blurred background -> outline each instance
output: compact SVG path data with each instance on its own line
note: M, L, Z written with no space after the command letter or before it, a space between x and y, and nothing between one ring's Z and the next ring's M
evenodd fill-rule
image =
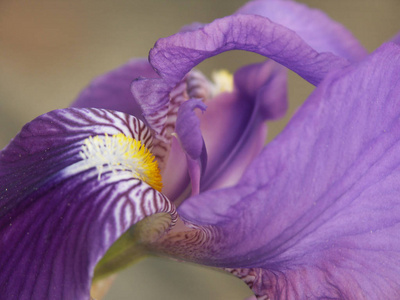
M68 0L0 0L0 149L4 147L23 125L37 116L54 109L67 107L81 90L92 78L120 65L133 57L145 57L157 39L175 33L184 25L195 21L209 22L216 18L231 14L245 2L238 0L172 0L168 1L152 0ZM152 258L140 262L120 274L105 299L227 299L238 300L251 295L250 291L241 281L219 272L201 267L169 261L157 258ZM325 11L334 19L342 23L371 51L390 38L400 29L399 15L400 0L351 0L322 1L318 0L303 0L302 2ZM221 55L202 63L199 67L208 76L212 70L224 68L232 72L244 64L263 60L258 55L236 51ZM286 119L270 124L270 137L274 136L282 129L292 113L306 98L313 88L294 74L290 74L289 85L290 110Z

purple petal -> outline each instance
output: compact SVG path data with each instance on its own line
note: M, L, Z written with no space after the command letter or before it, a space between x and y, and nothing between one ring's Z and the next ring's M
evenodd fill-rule
M184 144L183 150L176 138L173 138L173 132L183 136L186 129L185 125L190 125L195 132L199 122L196 116L191 113L190 103L196 102L199 107L203 107L200 100L187 100L193 98L206 100L211 97L213 85L198 71L194 70L187 74L183 80L176 86L172 90L169 95L170 101L168 105L163 110L158 111L147 117L149 125L155 127L159 125L163 127L159 135L157 135L153 143L153 152L157 159L162 172L164 185L163 192L168 198L176 204L184 200L189 194L187 189L189 184L188 170L192 180L192 192L198 193L199 189L200 175L204 169L207 155L202 141L193 146L187 139L188 137L181 136L181 140ZM201 137L201 132L197 129L197 137ZM186 151L190 152L191 157L187 155Z
M148 125L153 128L157 127L161 127L162 129L156 136L154 143L153 152L157 158L161 169L163 169L171 153L170 149L172 140L172 135L175 131L176 124L178 116L178 112L181 105L190 98L207 99L211 96L211 92L212 84L198 71L192 71L176 86L172 90L169 94L169 101L168 105L148 116L146 118ZM175 167L175 172L177 171Z
M273 120L281 118L286 112L288 107L287 94L287 76L286 69L270 60L263 63L248 65L238 70L235 74L235 85L239 91L240 96L238 97L252 101L255 104L260 105L258 113L263 120Z
M99 176L98 170L94 167L87 166L81 154L84 140L90 136L121 133L142 141L146 146L151 147L151 136L144 124L133 117L126 114L96 109L65 109L51 112L41 116L26 125L8 146L0 152L0 269L0 295L6 299L68 299L85 300L89 299L89 292L95 265L115 240L134 224L145 217L158 212L170 213L172 222L175 218L175 209L166 197L132 175L130 171L124 170L106 171Z
M154 141L153 152L157 158L161 169L164 170L166 166L168 158L171 153L171 145L173 137L172 135L175 131L176 121L179 108L181 104L185 102L188 98L186 90L187 86L186 84L186 80L183 80L171 91L170 96L170 101L169 105L151 115L147 116L147 122L150 127L154 127L162 124L163 127L160 133L156 135L156 139ZM182 157L184 158L184 154Z
M205 190L234 185L240 178L244 170L252 160L261 150L265 143L266 131L265 120L280 117L287 109L286 80L285 68L272 61L267 61L263 63L245 67L235 74L235 79L237 90L231 93L223 93L210 100L200 88L204 83L199 76L188 76L188 93L193 96L199 96L203 98L208 106L207 111L199 115L201 123L201 132L197 130L199 121L196 115L191 110L198 105L203 106L199 100L190 100L181 104L176 125L176 131L188 156L187 160L188 169L192 179L192 191ZM164 179L168 180L163 191L176 204L181 202L189 194L185 191L188 183L187 177L176 175L183 173L179 171L183 157L175 153L177 149L173 149L168 159L167 170L163 174ZM205 153L209 162L204 174L205 158ZM207 153L205 151L203 144L203 136L206 145ZM199 87L194 81L201 81ZM172 104L177 101L173 99ZM174 181L173 178L180 178Z
M207 108L199 99L191 99L181 103L176 117L176 124L174 124L176 138L172 139L166 167L163 172L164 184L165 188L162 192L177 205L188 196L187 189L189 184L188 175L190 176L192 196L198 194L200 190L200 184L201 176L205 169L207 161L207 155L200 127L200 121L194 111L197 108L203 111Z
M168 96L173 87L195 66L205 59L230 50L248 50L269 57L294 71L307 80L314 84L319 83L329 71L346 66L348 61L329 53L319 53L308 45L294 32L261 16L247 15L235 15L216 20L200 29L176 34L170 37L159 40L151 51L149 58L151 63L160 75L161 79L148 79L138 80L133 83L133 94L142 108L145 117L165 107L169 100ZM152 128L158 132L162 130L162 125Z
M204 112L206 110L206 106L198 99L190 99L182 104L179 109L176 124L176 133L180 143L186 155L188 170L191 179L192 187L192 195L197 195L200 191L200 182L201 176L206 167L207 159L207 155L202 134L200 130L200 121L194 111L197 108Z
M163 194L167 196L176 205L177 205L190 195L190 191L186 191L190 184L190 180L188 172L187 157L181 146L179 142L176 138L171 139L170 152L168 158L168 162L166 165L162 175L163 179Z
M201 191L235 185L248 165L261 150L264 145L266 136L266 128L265 120L281 117L287 109L286 76L285 68L272 61L267 61L263 63L247 66L239 70L235 75L235 82L236 90L231 93L223 93L210 100L206 101L207 111L200 118L202 131L208 154L208 160L206 172L202 179L201 186Z
M81 92L76 100L72 103L71 107L90 108L103 108L123 112L134 116L140 119L143 119L141 110L131 92L131 85L134 80L141 76L148 78L157 78L157 75L146 59L132 59L127 63L118 68L98 77L92 81L90 85Z
M248 169L238 185L232 188L204 193L185 202L184 218L199 225L190 231L176 229L162 239L156 247L169 254L210 265L231 268L231 272L246 280L258 297L269 297L275 299L295 299L304 297L314 299L396 299L400 297L400 207L399 203L400 153L400 109L399 105L400 85L400 47L394 44L386 44L363 62L334 73L328 76L299 110L282 134L269 144Z
M191 97L195 97L199 99L206 99L210 96L211 90L211 85L199 71L192 71L172 90L169 96L170 101L166 111L158 111L147 118L149 125L152 126L163 123L163 129L154 141L153 153L157 158L165 182L163 192L169 199L177 203L183 200L188 196L185 191L189 184L188 171L192 179L192 191L199 191L199 185L200 175L205 165L206 152L202 140L198 143L190 144L197 141L188 140L193 132L201 139L201 133L198 128L199 121L196 116L192 114L190 104L196 102L196 105L203 109L203 105L200 100L187 100ZM175 132L182 145L181 146L173 136ZM184 131L188 129L194 130L190 133ZM181 163L187 160L187 164ZM200 150L195 149L200 146Z
M319 52L329 52L345 58L351 61L357 61L366 56L367 52L365 49L344 26L332 20L323 12L316 9L311 9L305 5L287 0L255 0L246 4L235 13L240 14L251 14L260 15L268 18L275 23L282 25L296 32L306 43Z
M200 122L198 116L193 112L197 108L204 112L206 109L206 107L202 101L197 99L192 99L185 102L180 106L176 122L176 132L179 139L181 143L182 147L190 158L194 159L198 159L201 155L202 151L204 147L204 143L200 129Z
M166 82L176 84L191 69L205 59L230 50L245 50L261 54L275 60L296 72L301 76L312 83L318 83L330 70L347 65L346 61L334 55L326 53L319 53L307 44L294 32L261 16L247 15L235 15L216 20L200 29L189 32L179 33L169 37L158 40L155 46L150 52L149 58L152 65Z

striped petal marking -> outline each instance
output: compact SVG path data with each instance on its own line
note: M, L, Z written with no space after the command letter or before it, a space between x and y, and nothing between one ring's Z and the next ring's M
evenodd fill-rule
M115 241L136 223L148 216L161 213L169 215L167 224L163 223L161 230L173 225L177 218L174 205L160 192L160 176L150 153L152 146L151 132L142 122L127 114L99 109L84 109L70 108L47 113L28 123L7 147L0 152L0 270L0 295L7 295L7 299L62 299L87 300L96 264ZM140 157L150 162L148 169L138 171L133 166L140 165ZM157 173L156 179L148 180L145 176L152 176Z

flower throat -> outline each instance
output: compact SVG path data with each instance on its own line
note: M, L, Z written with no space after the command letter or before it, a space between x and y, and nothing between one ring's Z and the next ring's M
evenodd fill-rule
M111 136L106 134L103 136L96 136L85 139L80 155L86 162L89 167L96 167L98 172L98 178L100 179L103 172L111 171L115 173L118 171L130 171L133 177L143 181L160 192L162 188L162 180L157 162L154 156L141 141L128 137L121 133Z

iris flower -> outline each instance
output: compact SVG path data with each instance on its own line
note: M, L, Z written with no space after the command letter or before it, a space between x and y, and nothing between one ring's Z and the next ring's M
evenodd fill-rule
M157 41L147 60L136 59L109 73L94 80L79 96L70 108L49 112L29 122L0 154L0 294L3 299L63 299L88 300L93 279L102 278L146 253L161 255L223 269L243 279L252 289L257 299L400 299L400 71L400 49L396 42L386 43L369 55L347 30L320 12L290 1L254 0L234 14L207 24L191 24L175 35ZM286 111L286 66L317 87L279 136L265 147L266 121L281 117ZM213 83L193 68L203 60L229 50L246 50L269 57L265 62L243 67L232 76L220 72Z

